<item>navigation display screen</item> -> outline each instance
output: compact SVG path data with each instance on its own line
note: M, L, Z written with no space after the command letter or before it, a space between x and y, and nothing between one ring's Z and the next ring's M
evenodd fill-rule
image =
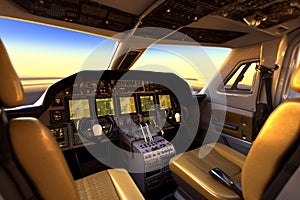
M114 112L114 108L113 99L111 98L103 98L99 99L96 99L97 112L97 116L113 115L115 114Z
M160 108L163 109L165 109L172 108L171 103L170 95L159 95Z
M153 111L154 109L154 100L153 96L140 96L140 99L142 112Z
M135 100L134 97L120 97L120 102L121 114L125 114L134 113L136 112Z
M88 117L92 116L90 114L89 100L85 99L82 99L78 100L69 100L69 106L70 120L81 119L79 118Z

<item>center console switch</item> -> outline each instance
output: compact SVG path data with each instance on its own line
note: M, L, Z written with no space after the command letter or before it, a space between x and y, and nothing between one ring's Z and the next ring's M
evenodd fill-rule
M143 162L139 163L144 169L146 173L135 173L131 174L138 186L143 192L147 192L172 180L171 174L168 166L170 159L174 157L176 154L174 146L171 143L160 136L155 136L152 141L145 142L144 140L134 141L132 144L133 152L137 153L141 153L143 156ZM138 163L134 163L135 165Z

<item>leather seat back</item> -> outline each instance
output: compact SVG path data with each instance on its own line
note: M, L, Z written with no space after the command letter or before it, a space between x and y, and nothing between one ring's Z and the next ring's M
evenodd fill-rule
M10 108L23 105L25 100L22 86L16 73L9 58L8 54L3 43L0 38L0 92L0 106L8 108Z
M16 158L31 181L40 196L44 199L79 199L79 195L76 188L75 183L61 150L58 145L55 139L47 128L36 119L32 118L19 118L10 120L9 125L10 136L12 145Z
M295 99L291 100L287 100L276 108L265 123L258 136L253 144L245 161L242 173L242 181L243 195L245 199L261 199L262 196L267 187L284 164L288 159L287 155L294 151L300 140L300 99ZM298 66L291 80L291 86L295 91L300 92L300 66Z
M16 118L18 119L13 119L8 122L10 142L16 159L29 181L33 186L38 194L43 199L80 199L74 181L60 148L48 129L36 119L32 118ZM0 107L10 108L22 105L24 101L24 95L22 86L10 60L2 41L0 40Z

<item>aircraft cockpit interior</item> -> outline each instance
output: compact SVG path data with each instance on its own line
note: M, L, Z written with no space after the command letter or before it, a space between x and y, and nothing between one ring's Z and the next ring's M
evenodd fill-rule
M139 184L140 189L145 192L167 183L171 180L171 173L168 167L169 160L175 156L176 152L186 150L175 146L180 144L182 139L187 139L188 134L187 125L199 121L189 119L193 114L193 110L204 95L199 95L198 99L193 99L188 85L178 77L172 74L138 71L81 71L56 83L48 89L45 95L39 120L49 128L67 158L73 176L79 178L92 173L105 165L121 167L133 172L138 171L133 176ZM86 148L98 160L89 160L83 156L82 147ZM180 83L178 95L173 93L174 87L173 83ZM94 162L94 167L84 168L90 162ZM176 136L178 132L186 135L182 137ZM143 154L135 159L131 160L136 154ZM78 164L72 163L76 157ZM119 160L114 159L119 154ZM142 166L135 166L138 162Z
M300 0L77 0L0 0L0 200L68 199L73 200L123 199L170 200L240 200L299 199L300 163Z

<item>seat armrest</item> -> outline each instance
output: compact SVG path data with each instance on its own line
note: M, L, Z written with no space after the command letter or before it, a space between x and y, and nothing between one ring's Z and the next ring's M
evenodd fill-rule
M209 174L217 180L233 190L235 192L243 199L242 190L239 184L236 183L227 175L221 169L217 168L214 168L209 171Z

